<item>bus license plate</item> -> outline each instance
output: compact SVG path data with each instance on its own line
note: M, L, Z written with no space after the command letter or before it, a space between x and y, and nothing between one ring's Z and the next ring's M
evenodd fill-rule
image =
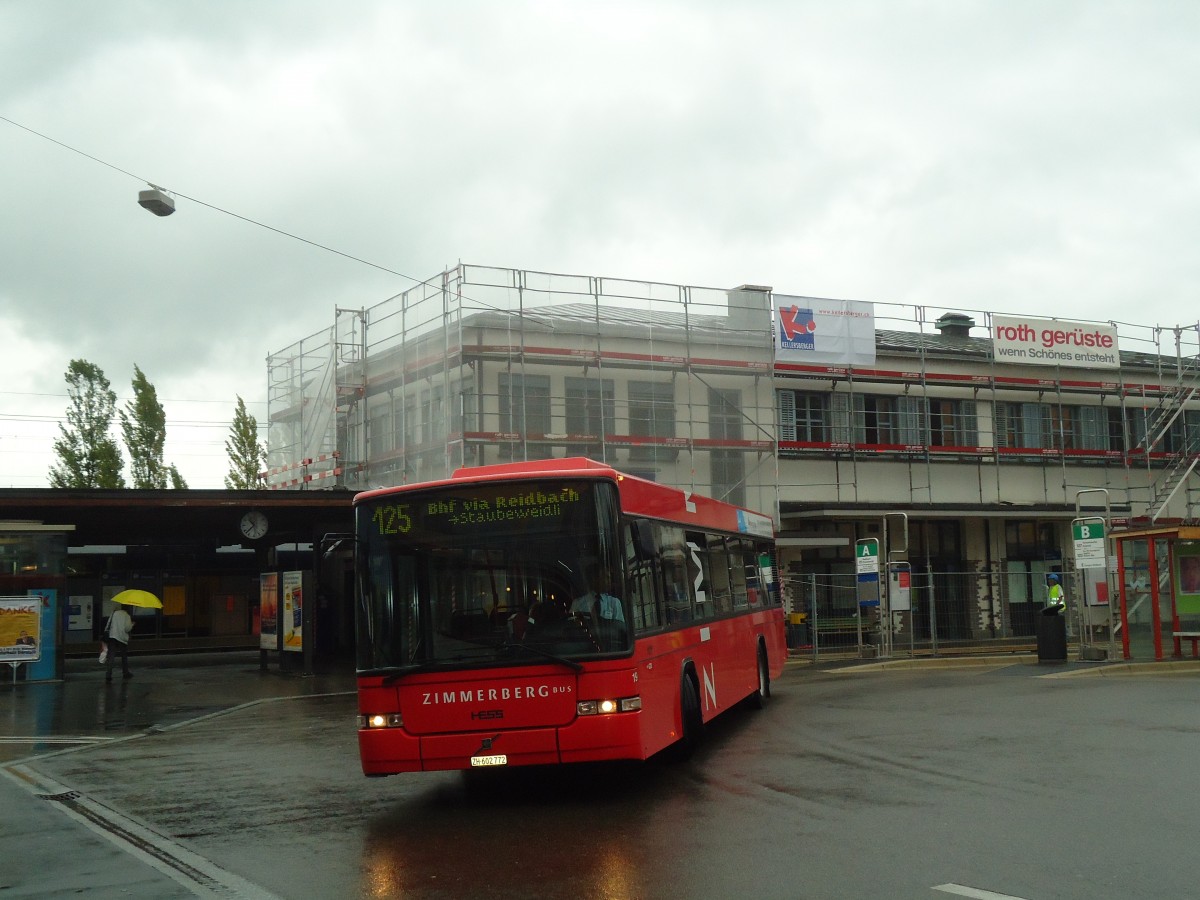
M507 764L507 755L482 755L480 756L473 756L470 760L472 767L502 766Z

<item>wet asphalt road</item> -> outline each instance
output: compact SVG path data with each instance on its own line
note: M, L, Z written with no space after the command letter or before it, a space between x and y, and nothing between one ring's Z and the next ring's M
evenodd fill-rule
M143 660L133 681L106 688L99 673L83 667L59 686L23 685L0 694L0 747L6 762L0 784L0 894L6 897L60 897L82 889L91 897L244 896L382 898L932 897L1005 895L1026 898L1183 897L1200 895L1194 871L1200 726L1200 676L1059 677L1062 671L1017 663L1003 668L850 672L790 666L766 712L734 711L709 728L707 745L688 764L615 765L501 772L481 784L452 773L364 779L358 770L349 672L306 679L259 674L255 657L215 659ZM35 734L79 739L78 744L21 744Z

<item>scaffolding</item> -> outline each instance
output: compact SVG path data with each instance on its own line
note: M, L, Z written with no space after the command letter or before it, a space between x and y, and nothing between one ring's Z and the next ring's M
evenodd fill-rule
M1120 365L1106 370L1012 364L995 358L993 312L886 303L873 303L878 361L874 366L792 365L775 360L772 289L754 285L725 289L459 264L369 309L336 309L334 325L268 357L268 485L279 488L337 487L354 490L442 478L461 466L584 454L629 472L778 515L779 504L841 506L879 502L903 505L1073 504L1076 491L1105 487L1124 508L1148 515L1193 518L1197 509L1196 466L1200 451L1200 325L1160 326L1102 323L1119 336Z
M750 285L721 289L485 267L463 264L366 310L338 310L335 326L268 357L268 485L285 488L325 486L359 489L443 478L459 466L577 455L588 456L635 474L764 511L775 511L775 409L770 288Z

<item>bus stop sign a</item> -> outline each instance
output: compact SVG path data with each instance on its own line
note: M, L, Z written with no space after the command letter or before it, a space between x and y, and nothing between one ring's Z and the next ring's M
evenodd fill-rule
M877 574L879 569L879 542L877 538L858 540L856 547L856 573L861 574Z

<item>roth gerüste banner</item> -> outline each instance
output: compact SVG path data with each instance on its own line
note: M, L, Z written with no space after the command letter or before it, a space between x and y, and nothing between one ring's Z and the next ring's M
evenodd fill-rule
M993 337L993 354L997 361L1026 364L1086 368L1119 368L1120 362L1116 328L1089 323L994 315L992 319Z
M797 297L775 294L775 348L777 361L842 365L872 365L876 357L873 305L868 302Z

